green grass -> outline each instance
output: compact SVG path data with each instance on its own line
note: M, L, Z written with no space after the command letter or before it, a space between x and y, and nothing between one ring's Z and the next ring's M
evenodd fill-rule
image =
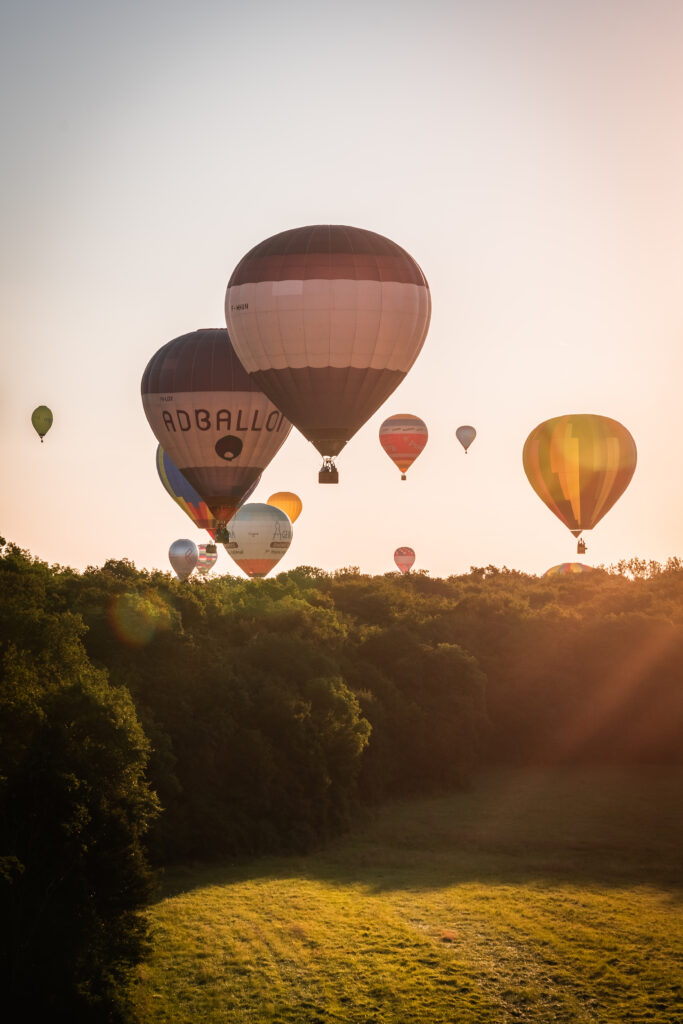
M635 772L596 770L547 773L520 771L487 775L467 794L390 805L372 822L317 854L296 858L270 858L239 864L189 868L168 873L164 897L149 911L154 952L140 971L134 993L142 1021L181 1024L307 1024L338 1021L404 1024L503 1024L514 1021L610 1024L683 1024L683 812L683 771L646 769Z

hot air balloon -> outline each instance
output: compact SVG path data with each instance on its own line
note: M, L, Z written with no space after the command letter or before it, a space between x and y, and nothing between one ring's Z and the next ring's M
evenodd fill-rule
M47 406L42 405L33 410L31 417L31 421L34 428L38 434L42 444L44 437L49 430L53 422L53 415L51 411Z
M257 383L245 372L231 345L227 329L197 331L177 338L160 348L149 362L143 374L141 389L144 409L153 432L178 469L200 496L216 521L216 537L225 537L225 529L249 489L278 450L289 433L291 424L260 390Z
M428 432L426 424L419 417L409 414L400 414L388 418L381 425L379 431L379 439L383 448L401 472L401 480L406 480L407 471L425 447L428 439Z
M550 509L576 537L597 524L619 498L632 478L637 458L636 445L629 431L619 422L604 416L589 414L575 414L556 417L540 424L528 435L523 452L524 470L534 490Z
M217 524L208 507L197 492L177 468L168 454L162 447L158 444L156 456L157 471L161 482L167 492L198 528L206 530L214 539ZM241 504L247 501L258 485L261 479L260 474L241 500Z
M171 544L169 551L169 559L174 570L177 576L180 580L184 580L188 578L197 564L199 552L197 547L194 542L188 539L178 539Z
M461 425L456 430L456 437L464 448L466 454L469 447L475 438L476 436L476 432L475 428L469 425Z
M249 503L241 507L228 525L229 541L224 544L226 550L241 569L250 577L264 577L272 570L289 548L292 537L292 527L289 519L281 509L265 503Z
M198 549L197 570L201 576L207 575L216 562L217 558L217 553L215 545L199 544Z
M403 379L420 352L427 333L431 310L429 287L420 267L406 251L389 239L365 229L335 225L316 225L287 230L263 241L244 256L231 275L226 292L226 318L235 351L253 379L324 457L319 479L322 484L339 482L334 460L354 434L383 403Z
M162 484L167 492L198 528L207 530L213 539L215 538L216 522L208 507L197 492L177 468L168 454L162 447L158 444L156 456L157 471Z
M300 498L295 494L291 492L276 492L268 498L267 504L280 509L287 515L292 524L297 520L302 510L302 503Z
M394 560L401 573L407 574L410 570L415 561L416 556L414 550L409 547L398 547L394 553Z
M576 575L590 573L596 571L590 566L576 562L566 562L551 567L543 574L546 577Z

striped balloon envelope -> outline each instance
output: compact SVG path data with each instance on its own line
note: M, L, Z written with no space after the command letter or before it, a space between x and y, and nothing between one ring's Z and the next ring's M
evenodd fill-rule
M557 417L543 422L531 431L524 445L523 462L525 472L533 488L547 506L575 536L595 526L618 500L633 476L637 459L636 445L629 431L619 422L604 416L589 414L576 414Z
M280 509L288 516L292 524L296 521L301 513L303 507L301 499L297 495L292 492L276 492L269 497L266 503Z
M551 567L542 575L545 577L578 575L594 572L593 567L581 563L573 562L566 562Z
M226 319L236 352L256 383L328 461L332 460L403 379L420 352L427 333L431 311L431 298L426 278L413 258L393 241L366 229L336 225L313 225L285 231L263 241L246 254L233 271L226 291Z
M397 414L385 420L381 425L379 431L379 440L384 450L401 472L401 479L405 481L407 472L426 445L428 438L428 432L427 427L423 420L413 414Z
M157 471L161 482L167 492L198 528L206 530L214 540L217 524L208 507L201 497L177 468L169 456L159 444L156 455ZM243 497L241 503L248 501L260 482L260 474Z
M398 547L394 553L394 559L395 563L401 572L405 574L409 572L415 561L416 557L414 550L409 547Z
M224 545L226 550L240 568L250 577L264 577L273 569L289 548L292 538L292 528L290 520L282 510L271 505L263 503L249 503L242 506L228 525L229 540Z
M157 445L156 458L157 471L161 482L167 492L198 528L207 530L213 539L215 537L216 521L205 502L184 476L177 468L170 457L164 450L161 445Z
M217 560L217 553L215 545L199 544L198 549L197 570L199 574L203 576L207 574L215 564Z
M226 329L196 331L170 341L155 353L144 371L141 387L144 410L153 432L178 469L201 498L216 521L218 535L232 517L248 491L279 449L292 426L243 368L232 347Z

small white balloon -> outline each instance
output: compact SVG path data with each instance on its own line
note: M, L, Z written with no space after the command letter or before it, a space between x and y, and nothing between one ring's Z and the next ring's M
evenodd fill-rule
M475 428L469 425L461 425L456 430L456 437L465 449L465 453L467 454L467 450L475 438L476 436L476 432Z
M188 578L196 567L199 555L198 547L192 540L186 539L178 539L172 543L169 549L169 560L177 576L180 580L184 580Z

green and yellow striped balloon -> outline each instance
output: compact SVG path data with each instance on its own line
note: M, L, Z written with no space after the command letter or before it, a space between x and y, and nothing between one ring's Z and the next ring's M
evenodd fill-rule
M637 459L636 445L629 431L619 422L604 416L591 414L572 414L550 419L538 425L528 436L523 449L523 466L529 482L541 499L575 536L595 526L616 502L628 485L633 475Z

